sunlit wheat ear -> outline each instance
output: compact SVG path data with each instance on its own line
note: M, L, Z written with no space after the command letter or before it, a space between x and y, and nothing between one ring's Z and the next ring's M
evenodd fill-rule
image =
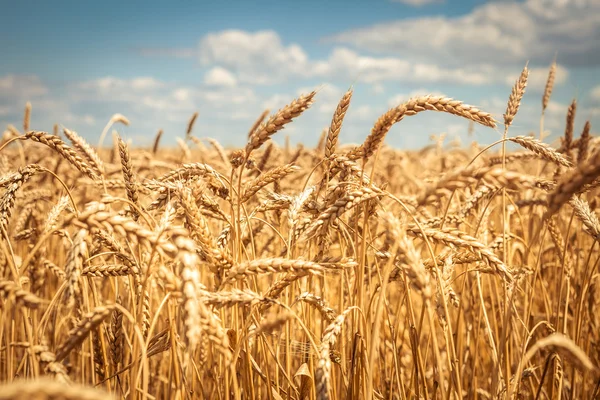
M74 131L65 128L63 130L66 137L70 140L73 145L87 160L98 176L101 177L104 175L104 165L102 161L97 153L83 138Z
M202 333L201 321L199 311L199 302L198 293L200 289L200 273L191 261L184 262L182 274L182 290L184 301L183 305L185 332L185 342L190 352L194 351L199 343Z
M600 222L595 212L590 209L589 203L582 199L578 197L573 197L569 202L573 209L577 217L582 223L585 231L589 234L595 239L600 241Z
M123 343L124 339L123 324L123 313L116 307L112 314L109 335L109 345L110 359L114 367L117 368L119 364L123 361ZM121 303L118 301L119 305Z
M573 142L574 128L574 124L577 106L577 102L574 98L569 106L567 111L565 132L563 145L565 149L565 153L568 159L572 159L572 155L571 150Z
M313 222L305 232L304 236L308 238L316 233L322 234L326 233L331 224L344 213L360 204L383 195L383 194L379 189L364 187L350 191L341 197L319 215L317 219Z
M58 201L52 208L48 214L44 224L44 232L48 232L56 228L59 217L62 212L68 208L69 204L69 200L68 196L62 196Z
M139 205L137 183L134 173L131 159L129 149L126 143L118 136L117 138L122 171L128 198L134 205ZM139 217L138 211L134 207L130 208L133 219L137 221Z
M430 298L432 295L432 287L430 283L430 278L424 266L419 253L416 249L414 243L407 236L406 226L391 213L383 213L384 223L387 229L386 235L389 235L389 241L396 244L396 251L395 258L398 260L397 265L409 282L414 287L422 294L424 298Z
M258 177L252 181L248 182L244 188L243 197L239 200L243 203L249 200L253 196L261 189L266 186L280 179L281 179L294 172L300 170L300 167L290 164L282 166L273 169L263 173Z
M69 333L67 339L56 349L56 360L60 361L67 357L71 351L81 344L90 333L93 330L99 326L103 321L103 320L109 316L115 307L114 305L108 305L106 306L99 306L95 308L90 312L82 316L81 320L77 324Z
M353 93L353 89L349 89L344 95L338 104L334 113L325 142L325 152L324 156L327 160L335 151L341 130L343 121L350 104Z
M81 229L75 236L73 239L73 243L67 257L65 269L65 273L67 281L67 287L65 293L65 303L70 310L74 307L77 300L81 295L81 289L79 280L82 272L83 264L84 259L87 257L87 244L85 240L88 233L86 229Z
M296 297L293 304L299 302L303 302L308 304L316 308L320 312L323 319L328 323L333 322L337 317L337 312L328 306L326 302L323 298L308 292L304 292Z
M412 235L426 237L432 240L451 245L467 248L475 254L482 258L481 260L488 264L492 271L508 282L512 281L512 274L504 263L486 246L475 238L460 231L454 228L433 229L425 228L422 230L415 226L411 226L407 227L407 232Z
M2 186L7 187L0 199L0 224L7 232L9 220L12 214L12 210L15 204L17 192L21 188L30 180L32 176L43 170L43 168L36 164L32 164L25 167L21 167L17 172L8 176L4 179L2 179Z
M525 363L526 362L531 359L535 353L543 349L549 349L558 353L577 368L582 371L592 372L598 375L598 368L579 346L566 336L559 333L555 333L538 341L529 349L524 358Z
M577 163L582 164L586 160L588 156L590 139L591 139L590 133L591 125L589 119L585 124L580 138L578 150Z
M555 59L550 67L542 99L542 110L545 111L548 105L552 92L554 84L556 72L557 65Z
M108 121L101 134L98 142L97 149L101 149L105 137L108 133L108 132L113 125L113 124L120 123L126 126L130 125L130 121L123 115L119 113L115 113L117 114L112 115L109 121Z
M19 287L13 282L9 281L5 281L0 279L0 296L4 299L13 299L16 304L32 309L38 308L42 303L42 299L31 293Z
M314 91L306 95L300 97L284 107L266 121L261 124L250 136L246 149L247 158L251 153L253 151L261 146L276 132L284 128L284 126L292 121L292 119L297 117L310 107L317 92Z
M569 168L572 167L572 163L559 152L554 149L548 145L532 137L526 136L518 136L507 139L520 145L529 150L537 154L544 159L552 162Z
M513 87L510 97L508 102L506 111L504 115L505 130L511 125L514 118L517 113L520 106L521 100L525 92L529 72L526 66L522 71L517 81Z
M186 131L186 139L190 137L191 136L194 125L195 122L199 114L198 112L195 112L191 117L188 123Z
M24 116L23 123L23 131L26 132L30 129L31 109L32 107L30 102L27 102L25 106Z
M156 155L158 151L160 143L161 138L163 134L163 129L159 129L155 137L153 144L152 151L153 155Z
M227 170L231 169L231 165L228 157L224 148L219 142L219 141L213 138L206 138L206 139L216 152Z
M57 152L59 154L81 172L89 177L89 178L96 179L97 175L91 167L79 156L75 150L70 147L61 139L57 136L45 132L37 131L30 131L19 137L20 140L31 140L43 144Z
M315 374L316 384L317 399L322 400L326 400L330 399L329 387L331 379L332 369L330 353L335 343L347 316L352 309L352 308L346 310L335 319L325 330L322 335L321 346L319 350L319 358Z
M491 115L472 106L464 104L460 101L449 98L437 96L424 96L414 98L403 104L391 109L379 118L372 129L370 134L365 140L363 144L347 153L345 156L352 160L371 157L377 150L392 126L403 119L407 116L411 116L427 110L444 112L460 116L486 126L495 127L496 125L495 121Z
M234 266L228 272L223 284L230 283L248 276L279 272L285 272L319 274L327 268L315 262L300 260L292 260L281 258L270 258L268 259L260 259L242 263Z
M575 194L584 186L593 182L600 174L600 151L597 151L584 162L572 170L562 176L554 189L548 196L548 209L546 215L547 218L554 214Z

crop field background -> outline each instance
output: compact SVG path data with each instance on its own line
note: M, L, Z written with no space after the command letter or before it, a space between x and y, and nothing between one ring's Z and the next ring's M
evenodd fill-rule
M395 150L381 144L393 125L420 112L444 112L493 128L497 122L486 112L446 97L416 97L382 114L361 146L347 147L337 141L354 92L344 94L316 148L277 146L269 139L318 100L316 91L299 97L272 115L261 115L249 132L246 145L226 150L214 139L208 147L193 134L194 114L178 149L161 149L159 132L152 148L131 148L113 130L113 148L96 150L74 131L48 133L29 129L30 105L26 107L22 131L8 130L2 146L2 196L0 204L2 321L0 377L6 382L21 376L38 380L41 385L19 383L0 392L0 398L27 398L37 392L49 398L103 398L92 385L118 396L156 398L448 398L522 398L539 397L592 398L598 395L598 241L600 234L595 195L600 173L600 152L588 122L577 139L573 130L577 102L570 105L561 146L557 149L531 136L510 136L509 129L526 88L528 71L526 67L512 89L504 116L505 136L495 147L443 148L440 143L415 152ZM546 105L552 88L553 65L543 101ZM116 114L108 124L129 124L124 116ZM516 143L523 149L506 153L505 143Z
M208 66L202 85L194 89L153 78L107 78L75 83L89 66L71 70L69 55L64 61L65 74L79 74L52 95L35 75L2 74L10 68L22 67L24 74L46 68L16 63L18 51L0 44L0 53L10 55L0 71L0 122L8 121L0 142L0 399L266 399L270 400L543 399L600 399L600 142L595 124L600 114L598 76L600 30L596 3L533 0L478 5L464 17L454 17L447 2L402 0L407 10L438 6L446 13L432 24L458 42L446 52L465 62L445 69L423 64L403 68L403 59L359 54L338 47L326 61L307 58L301 46L282 44L275 32L206 34L199 47L200 65ZM485 29L498 25L509 34L513 30L492 15L506 6L508 21L529 14L532 32L550 36L539 49L527 41L515 54L532 50L532 61L505 63L485 45L466 52L450 27ZM396 72L414 74L415 82L428 79L430 90L412 90L382 104L376 94L389 91ZM355 45L378 47L396 25L392 23L356 31ZM188 58L190 48L137 48L146 57ZM448 96L459 85L494 89L489 102L468 91ZM247 106L275 84L283 86L275 101ZM570 100L561 107L554 101L561 83L573 84ZM413 16L398 25L411 39L411 29L430 20ZM572 31L574 18L581 18L578 47L561 37ZM494 67L471 58L479 52L495 59ZM288 90L293 79L318 79L295 89ZM32 29L41 49L31 59L44 56L44 40ZM127 71L147 68L124 57ZM545 25L564 19L553 37ZM348 90L323 82L339 78ZM275 43L275 53L264 54L266 42ZM328 40L350 41L344 32ZM26 37L13 42L27 51ZM423 35L423 50L434 45ZM96 68L110 70L110 59ZM77 42L67 53L77 55Z

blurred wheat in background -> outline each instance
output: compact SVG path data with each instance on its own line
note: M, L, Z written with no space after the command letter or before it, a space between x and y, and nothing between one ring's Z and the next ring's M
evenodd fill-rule
M423 96L410 99L382 114L361 146L346 146L338 141L346 113L351 113L352 88L343 95L316 148L277 146L271 139L318 101L318 92L304 94L273 114L263 113L237 148L223 148L215 139L203 140L194 134L195 113L175 148L160 147L160 130L151 149L128 143L114 130L112 147L92 146L75 131L47 133L29 125L36 104L26 104L22 131L12 126L4 133L0 155L2 197L0 201L0 399L204 398L217 399L457 399L598 398L599 392L600 303L597 295L600 227L596 213L600 168L600 148L588 121L578 138L573 128L577 106L574 100L567 112L563 142L556 148L544 142L543 121L531 136L510 136L510 128L526 90L529 70L526 66L513 87L503 119L503 138L490 146L448 147L441 140L419 151L402 151L384 146L384 140L395 124L418 113L443 112L488 128L491 136L499 123L487 112L445 96ZM119 124L130 124L120 113L109 120L99 143ZM553 65L542 101L545 112L553 86Z

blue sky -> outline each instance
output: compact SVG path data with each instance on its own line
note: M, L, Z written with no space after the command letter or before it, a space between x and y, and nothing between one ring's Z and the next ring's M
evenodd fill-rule
M20 129L25 101L33 103L32 128L49 131L55 122L78 132L94 144L112 114L121 113L131 121L130 127L118 126L119 132L139 145L149 145L158 129L165 129L164 142L174 144L176 137L183 137L187 121L194 111L200 112L194 135L215 138L226 145L243 145L249 126L266 107L273 112L300 94L318 88L315 106L277 136L280 142L288 133L293 141L315 144L344 91L352 85L356 91L341 134L342 143L361 143L378 115L412 96L424 94L447 95L491 112L501 121L511 86L527 61L531 69L530 82L523 104L510 132L514 135L538 131L542 92L550 62L557 55L558 68L557 81L545 122L553 140L563 132L566 108L574 97L579 101L576 129L580 130L586 119L591 119L594 132L600 124L600 4L597 0L455 1L432 0L308 1L154 2L21 1L2 4L3 20L0 29L0 127L12 124ZM455 117L436 113L425 113L404 120L388 134L387 144L415 149L428 143L430 134L446 133L448 138L486 143L496 140L501 132L478 126L473 137L467 137L468 123Z

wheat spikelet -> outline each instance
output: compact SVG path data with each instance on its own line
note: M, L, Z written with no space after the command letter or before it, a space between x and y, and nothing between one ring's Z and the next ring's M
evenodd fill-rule
M355 160L361 158L368 158L376 152L380 144L384 139L391 126L400 121L406 116L411 116L426 110L445 112L466 118L472 120L485 126L494 127L496 126L495 122L491 115L471 106L450 98L435 96L424 96L411 99L407 102L391 109L379 118L372 129L370 134L362 145L350 151L345 155L351 160Z
M125 265L120 265L101 265L89 266L85 268L81 271L81 275L86 276L98 277L117 276L124 276L132 274L132 271L130 267Z
M42 300L33 294L29 292L22 289L13 282L0 279L0 294L5 298L13 298L16 304L22 305L28 308L34 309L39 307L42 303Z
M557 212L563 204L567 202L571 197L579 191L586 185L591 183L597 178L600 173L600 151L597 151L583 163L563 176L557 184L553 191L548 197L548 208L546 218Z
M460 231L454 228L433 229L425 228L422 230L415 226L408 226L407 232L416 236L424 236L440 242L461 247L465 247L477 255L498 273L502 277L508 281L512 281L511 273L501 260L489 249L475 238Z
M123 359L123 320L123 313L116 307L111 318L111 323L109 333L109 349L111 358L110 359L115 369L116 369Z
M230 269L223 283L224 284L240 279L250 275L280 272L306 273L319 274L325 270L324 266L314 262L301 260L292 260L280 258L271 258L267 259L260 259L242 263L234 266Z
M329 393L329 383L331 379L331 368L330 351L334 345L343 325L347 315L353 309L347 309L336 318L324 331L322 336L321 345L319 349L319 358L315 374L317 398L319 400L327 400L330 398Z
M516 152L512 153L506 154L504 159L506 164L513 164L520 161L526 161L535 158L541 157L540 155L535 153L529 152ZM502 164L504 158L500 155L501 156L493 156L489 158L488 162L488 166L492 166Z
M98 327L103 321L107 317L111 314L115 307L114 305L107 305L103 306L99 306L95 308L90 312L82 316L81 320L77 324L69 333L68 338L56 349L56 361L61 361L68 356L73 349L82 343L90 332Z
M538 341L529 349L524 358L524 362L526 362L533 357L534 354L542 349L548 349L551 351L555 351L572 363L579 369L583 371L590 371L598 374L598 367L594 365L590 359L581 348L574 343L570 338L560 333L554 333L547 337Z
M197 113L199 112L195 112L191 117L188 123L186 131L186 139L190 137L193 129L194 124L199 114Z
M50 352L46 343L41 345L32 347L32 351L36 354L40 361L41 366L43 366L45 371L47 375L53 376L56 381L69 386L72 385L72 382L68 375L66 367L63 364L56 362L56 357L54 353Z
M67 260L65 268L65 273L68 285L65 294L65 302L69 308L73 308L76 302L81 294L81 290L79 280L82 270L83 262L87 255L87 244L85 240L88 232L84 229L81 229L75 236L73 239L73 243L67 256Z
M46 259L42 262L43 267L53 272L53 274L57 276L63 280L66 278L65 272L52 262Z
M337 106L331 121L325 144L325 152L324 156L327 160L335 151L337 144L343 121L350 104L353 93L353 89L349 89L343 96Z
M577 103L575 99L573 99L572 103L569 105L566 118L566 125L565 129L564 142L565 152L568 159L572 159L571 150L573 143L574 123L577 106Z
M589 203L582 199L578 197L573 197L569 202L571 206L572 206L576 216L578 217L583 224L584 230L594 238L600 241L600 222L597 216L590 208Z
M81 172L93 180L97 179L97 176L93 169L77 154L77 152L70 147L62 140L57 136L41 131L30 131L19 137L20 140L32 140L45 145L54 150L75 167Z
M545 111L548 105L550 97L551 96L554 84L557 65L555 59L550 67L549 72L544 91L542 99L542 112Z
M200 275L192 260L183 259L182 282L182 286L181 290L184 298L183 309L183 314L185 329L185 343L191 353L195 350L200 341L202 330L199 307L198 293L200 289Z
M526 89L528 76L529 72L526 65L520 75L513 88L508 102L506 111L504 115L504 119L505 129L506 129L511 125L514 118L518 111L521 101Z
M182 166L163 175L156 180L159 181L166 181L174 179L183 179L188 178L192 176L204 175L209 174L217 176L217 172L210 166L206 164L200 163L193 163L189 164L182 164Z
M217 292L211 292L203 289L199 290L200 296L207 304L217 307L231 307L235 305L242 304L254 305L260 303L268 301L268 299L248 289L241 290L237 289L233 289L226 291L222 290Z
M375 188L363 187L347 193L337 200L319 215L317 219L306 229L303 236L308 237L318 232L325 232L333 221L347 211L362 203L380 196L384 193Z
M581 164L587 159L589 150L589 145L591 137L590 135L591 125L589 120L585 123L579 142L578 147L578 151L577 164Z
M176 141L181 150L182 154L182 158L185 162L191 159L192 155L191 156L191 151L189 147L186 142L182 139L178 137L177 136Z
M206 139L217 153L219 157L228 170L229 169L231 168L231 165L228 158L224 148L223 147L216 139L212 138L206 138Z
M33 175L45 169L36 164L32 164L25 167L19 168L18 172L14 173L3 179L0 185L6 187L6 190L0 199L0 225L4 227L7 231L8 222L12 214L12 209L15 204L17 191L27 183Z
M323 298L308 292L303 292L295 298L293 304L300 302L304 302L316 308L320 313L322 317L328 324L334 321L337 317L337 312L328 306Z
M278 167L274 168L262 174L254 180L249 182L245 185L243 195L241 199L240 198L241 203L245 203L261 189L269 184L281 179L294 172L300 170L300 167L296 166L292 164L288 164Z
M134 205L139 205L138 197L137 184L134 174L128 147L119 135L117 138L122 171L125 183L128 198ZM134 208L130 208L133 219L137 221L139 217L138 211Z
M560 153L548 145L532 137L526 136L518 136L507 139L520 145L525 148L537 154L542 158L546 160L550 161L556 164L564 166L568 168L572 167L572 163Z
M24 116L23 123L23 131L25 132L29 131L30 127L31 109L32 107L30 102L27 102L25 106Z
M292 119L297 117L310 107L317 92L314 91L306 95L303 95L293 101L281 109L258 127L250 136L246 149L247 158L253 150L257 149L269 139L276 132L284 128L285 125L292 121Z
M159 129L155 137L153 144L152 150L152 154L155 155L157 154L159 148L160 140L163 134L163 129Z
M69 205L69 200L68 196L62 196L48 214L46 220L44 224L44 232L49 232L56 228L58 219L60 215Z
M83 138L74 131L69 130L65 128L63 131L66 137L70 140L76 150L83 154L96 174L101 177L104 175L104 165L102 161L97 153Z

